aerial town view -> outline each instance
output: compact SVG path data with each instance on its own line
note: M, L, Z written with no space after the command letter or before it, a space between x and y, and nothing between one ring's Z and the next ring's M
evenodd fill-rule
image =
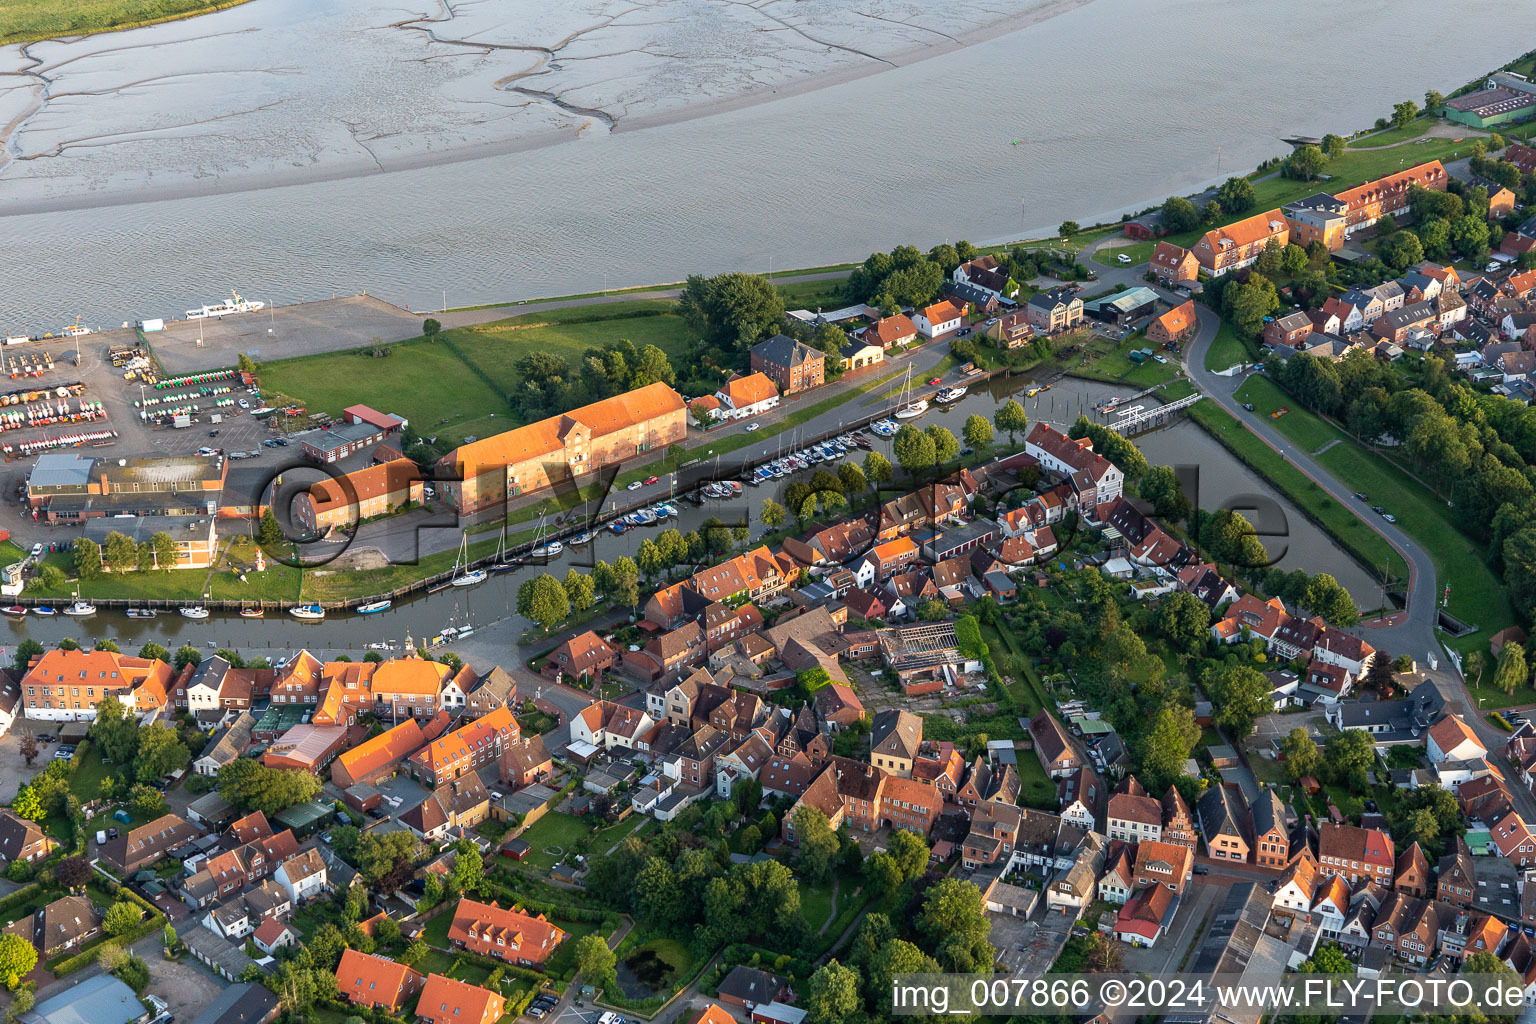
M0 284L0 796L0 1010L6 1024L865 1024L891 1020L1272 1022L1536 1019L1536 80L1507 4L1358 3L1382 35L1342 61L1337 5L1094 0L459 3L389 6L368 0L0 0L0 221L13 241Z

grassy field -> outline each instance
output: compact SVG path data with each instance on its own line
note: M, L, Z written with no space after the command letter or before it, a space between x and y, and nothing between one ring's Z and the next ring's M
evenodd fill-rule
M1255 405L1255 412L1265 413L1282 404L1291 410L1275 422L1276 429L1309 453L1334 440L1340 441L1314 458L1336 478L1368 495L1370 504L1380 504L1397 517L1397 525L1430 553L1440 584L1451 583L1449 613L1480 628L1478 632L1450 643L1462 651L1485 645L1487 636L1516 621L1504 587L1488 566L1484 548L1458 531L1450 508L1386 457L1366 450L1343 432L1295 403L1267 379L1251 378L1237 394ZM1359 522L1351 513L1323 495L1333 506L1333 515L1325 521L1331 530L1342 529L1344 517ZM1383 566L1388 552L1382 540L1372 565ZM1231 421L1256 446L1270 451L1259 439ZM1305 476L1271 453L1274 458L1304 480ZM1394 554L1392 561L1402 573L1401 559ZM1270 471L1259 470L1272 479Z
M1238 336L1230 323L1223 321L1207 352L1205 359L1205 368L1209 371L1220 371L1232 366L1252 359L1252 354Z
M1091 256L1092 261L1104 266L1111 267L1126 266L1117 257L1121 255L1129 256L1131 263L1128 265L1135 265L1147 262L1150 258L1157 245L1156 241L1147 240L1121 246L1103 246Z
M1156 348L1142 333L1133 333L1112 349L1097 357L1074 372L1104 380L1122 382L1144 388L1172 381L1177 375L1177 366L1172 355L1164 355L1165 362L1157 362L1154 358L1138 364L1131 361L1130 353L1139 349Z
M273 405L286 398L304 405L309 411L339 415L343 408L358 403L404 417L423 435L447 434L456 439L469 433L480 437L518 424L504 400L478 377L445 345L416 340L390 345L391 356L374 360L355 351L336 352L263 363L260 370L263 394Z
M1321 191L1333 194L1356 185L1435 159L1452 159L1457 155L1466 156L1472 140L1431 139L1426 141L1380 150L1348 149L1342 156L1325 164L1326 181L1298 181L1277 176L1254 181L1256 210L1261 212Z
M588 348L599 347L608 342L628 338L638 349L652 343L677 359L694 335L682 318L671 311L675 304L665 300L636 300L627 302L524 315L486 324L444 331L444 337L452 340L466 356L504 390L513 393L521 383L513 367L517 359L533 351L554 353L575 366Z
M1282 457L1213 401L1197 402L1190 410L1191 418L1253 469L1272 483L1292 502L1316 521L1358 559L1369 565L1383 566L1393 551L1386 541L1297 468Z
M799 883L802 913L809 926L812 933L817 933L833 914L833 885L831 879L819 885L812 885L802 879ZM848 888L850 894L856 883L850 882Z
M69 0L0 0L0 44L6 44L58 37L124 29L196 15L238 5L243 0Z
M573 849L578 841L592 833L590 823L582 818L561 812L551 811L523 832L520 837L529 843L532 848L522 864L540 869L540 874L545 873ZM595 853L605 853L609 847L621 841L647 820L642 815L632 815L626 820L599 833L594 837L593 849Z
M1236 396L1239 400L1253 405L1256 414L1270 417L1276 428L1306 452L1313 453L1330 442L1347 440L1344 432L1300 408L1296 401L1286 394L1265 376L1250 376L1237 391ZM1288 410L1277 418L1273 414L1282 409Z
M1351 140L1346 144L1347 148L1371 148L1398 144L1419 138L1427 131L1433 122L1421 117L1403 127L1392 127L1385 130L1371 133ZM1468 129L1469 132L1477 129Z

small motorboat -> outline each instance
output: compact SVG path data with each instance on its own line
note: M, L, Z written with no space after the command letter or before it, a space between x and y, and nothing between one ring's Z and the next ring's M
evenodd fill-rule
M659 504L650 510L654 513L658 521L668 518L672 513L671 507L664 504Z
M92 604L78 598L64 609L64 614L76 617L84 617L96 614L96 607Z
M500 574L513 571L519 568L525 564L525 559L519 556L505 559L491 566L491 571L495 574Z
M260 608L252 608L246 609L242 608L239 612L240 617L255 619L264 617L264 609Z
M183 617L194 620L204 620L208 618L210 613L206 607L199 605L185 606L179 609L179 613Z
M556 540L552 540L544 544L535 547L530 553L532 557L538 558L551 559L561 554L564 549L564 544L560 541Z
M629 528L627 523L622 519L611 521L606 527L615 535L622 535Z
M679 514L677 509L669 503L663 503L658 506L658 515L664 514L666 517L677 518Z
M37 616L44 617L54 616L58 614L57 610L50 606L36 606L32 609L32 613Z
M465 587L480 584L488 578L489 574L486 569L473 569L456 576L451 581L451 585L457 587Z
M29 612L25 606L13 605L0 608L0 613L10 617L18 618L22 618Z
M358 614L372 614L382 612L386 610L392 606L392 600L387 599L371 602L359 606L356 610Z
M939 391L935 397L936 401L945 404L956 402L965 396L967 392L967 388L963 385L944 388Z
M157 612L151 609L145 608L131 608L126 611L127 618L136 619L150 619L157 617Z
M638 525L654 525L658 518L655 512L648 509L642 509L631 514Z
M319 621L324 619L326 614L325 610L320 604L308 604L294 607L288 611L291 616L302 621Z

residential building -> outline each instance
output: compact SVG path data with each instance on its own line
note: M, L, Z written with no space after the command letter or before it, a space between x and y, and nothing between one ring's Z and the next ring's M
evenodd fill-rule
M336 978L340 994L353 1004L369 1007L382 1007L391 1011L399 1011L412 995L420 991L425 979L421 974L409 967L394 960L345 948L336 971Z
M893 316L881 318L868 327L864 333L865 340L888 351L891 347L910 345L916 341L918 332L911 319L900 313Z
M1197 317L1193 300L1189 300L1154 318L1148 325L1146 329L1148 340L1159 345L1164 345L1182 342L1192 334L1197 325Z
M1283 247L1289 240L1289 226L1280 209L1272 209L1205 233L1192 250L1203 269L1215 276L1246 267L1255 262L1271 239Z
M392 514L409 505L419 505L423 499L423 475L413 460L401 458L339 475L328 476L299 494L292 505L295 522L303 531L322 536L333 529L351 527L363 521Z
M1026 303L1024 311L1027 322L1033 327L1044 333L1052 334L1071 329L1080 325L1084 316L1083 302L1074 288L1062 286L1035 293Z
M313 847L281 862L274 875L274 879L283 889L293 905L298 906L320 895L327 887L327 868L322 858Z
M620 654L594 631L589 630L563 642L552 651L543 670L544 674L558 678L564 675L575 681L576 685L586 685L598 678L607 670L617 667L620 661Z
M140 658L102 650L72 650L56 649L45 652L32 661L20 683L26 718L48 721L93 721L99 701L114 696L131 711L145 711L166 705L173 675L171 667L162 661Z
M505 1000L500 994L434 973L424 981L416 1009L416 1017L423 1024L496 1024L503 1014Z
M22 818L9 809L2 809L0 813L0 862L7 866L16 862L34 863L45 859L56 844L47 835L38 824Z
M1028 731L1035 746L1035 752L1046 772L1053 778L1060 778L1070 774L1081 765L1078 754L1060 722L1045 710L1041 710L1029 722Z
M1248 861L1252 845L1248 808L1243 804L1241 795L1229 786L1224 784L1210 787L1201 797L1197 805L1201 831L1205 841L1207 854L1211 859Z
M551 922L542 914L533 916L509 907L503 908L495 901L487 904L463 897L453 912L453 920L448 930L448 937L455 947L523 966L542 967L566 938L566 932Z
M950 300L945 299L916 311L911 319L919 334L930 339L938 337L960 328L964 323L963 310Z
M431 785L437 785L498 761L504 745L519 739L520 730L510 708L503 706L430 743L407 759L406 764L412 774Z
M1449 761L1463 761L1486 757L1487 750L1459 715L1453 714L1446 715L1430 728L1426 741L1427 755L1432 765Z
M1168 242L1159 241L1149 262L1150 269L1159 282L1169 288L1176 288L1198 281L1199 262L1192 252Z
M1346 235L1351 235L1374 224L1383 217L1397 214L1407 208L1410 189L1415 186L1436 191L1445 191L1449 178L1439 160L1433 160L1338 193L1336 198L1346 204Z
M779 404L780 398L777 386L764 372L754 372L745 376L735 376L715 394L722 404L722 417L729 420L748 419L766 412Z
M1160 801L1150 796L1132 775L1127 775L1109 797L1106 821L1106 835L1113 840L1117 839L1129 843L1136 843L1146 840L1159 841L1162 831L1162 807Z
M785 335L777 334L753 347L750 354L750 368L755 373L763 373L775 384L783 395L792 395L821 385L825 378L825 356L821 352Z
M1396 864L1395 847L1390 837L1380 830L1324 821L1318 827L1318 861L1322 871L1344 875L1352 885L1364 878L1387 886L1391 886Z
M1107 459L1093 451L1092 441L1087 438L1073 439L1045 423L1036 420L1026 438L1025 452L1039 462L1042 468L1068 477L1084 508L1093 508L1113 501L1123 493L1124 474Z
M890 774L905 778L911 778L914 761L922 744L922 718L904 710L883 710L876 715L871 729L869 761L876 767Z
M131 876L142 868L152 865L179 849L201 834L200 830L177 815L167 814L141 826L121 830L118 837L98 846L98 856L121 876Z

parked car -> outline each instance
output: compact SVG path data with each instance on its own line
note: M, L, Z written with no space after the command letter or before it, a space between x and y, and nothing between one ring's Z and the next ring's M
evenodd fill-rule
M761 424L757 422L751 422L746 428L746 432L754 432L760 429Z
M1124 265L1128 265L1132 263L1132 259L1127 255L1122 253L1117 255L1117 261Z
M942 377L935 377L928 380L927 384L931 386L936 385L942 383Z
M1395 523L1396 519L1394 515L1389 513L1383 513L1383 517L1386 522L1391 523Z
M220 433L220 429L213 429L208 432L208 437L217 437Z
M1355 492L1354 497L1358 500L1365 502L1369 500L1365 492Z
M643 485L640 481L635 481L627 485L626 490L632 491L640 489Z
M644 480L644 486L650 486L659 482L659 478L653 475Z

